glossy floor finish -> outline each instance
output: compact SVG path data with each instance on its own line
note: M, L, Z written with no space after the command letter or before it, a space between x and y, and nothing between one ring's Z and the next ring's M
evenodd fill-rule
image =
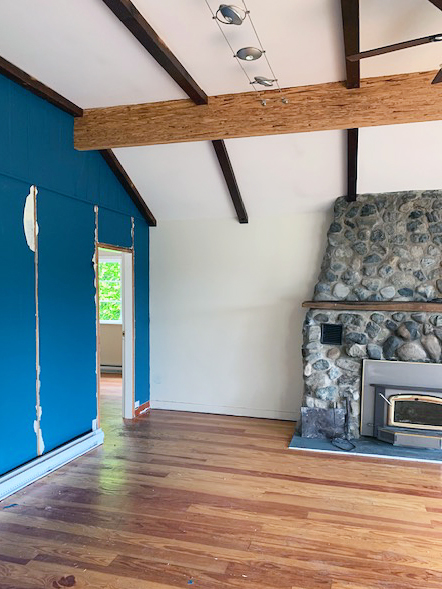
M407 463L296 452L288 449L294 426L286 422L198 414L158 411L123 424L117 378L111 377L103 379L102 423L106 436L105 445L0 503L0 589L21 588L25 589L70 587L93 589L165 589L178 587L280 589L440 589L442 585L442 473L440 465Z

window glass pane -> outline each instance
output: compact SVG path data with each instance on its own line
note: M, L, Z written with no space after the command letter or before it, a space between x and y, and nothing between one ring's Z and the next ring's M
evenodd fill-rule
M117 262L99 262L99 281L106 280L114 280L118 282L120 281L120 264L117 260Z
M100 285L100 300L107 301L105 300L120 301L121 299L121 292L120 283L102 281Z
M100 320L105 321L119 321L121 317L121 304L116 302L100 302Z
M100 261L98 270L99 282L99 313L101 321L121 321L121 266L119 261Z

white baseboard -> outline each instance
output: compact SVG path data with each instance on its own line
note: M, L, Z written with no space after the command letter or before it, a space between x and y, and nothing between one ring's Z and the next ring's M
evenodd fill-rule
M209 405L176 402L170 401L156 400L150 399L150 405L151 409L157 409L183 411L191 412L215 414L235 416L272 419L292 421L296 421L297 417L296 412L267 409L259 409L242 407Z
M52 451L5 475L0 478L0 501L57 469L63 466L69 462L102 444L104 439L104 435L102 429L98 429Z

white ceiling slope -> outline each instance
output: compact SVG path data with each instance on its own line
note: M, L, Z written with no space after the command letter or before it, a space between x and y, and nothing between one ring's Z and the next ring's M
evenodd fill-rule
M345 76L345 62L343 56L340 0L247 0L246 4L250 10L265 50L281 86L285 87L343 80ZM212 95L250 91L251 87L214 21L205 0L134 0L135 5L164 40L208 95ZM245 46L258 46L251 24L247 19L241 26L223 26L224 30L233 48L237 50ZM255 62L244 64L250 76L258 75L272 76L263 57ZM213 13L219 6L219 0L208 0ZM235 0L234 4L242 6L241 0Z
M359 168L358 193L429 189L442 189L442 121L430 122L367 128L361 129L359 133Z
M234 218L236 214L211 142L195 142L187 144L183 143L141 147L122 148L113 151L143 196L158 220L226 218Z
M246 203L247 210L251 218L280 214L304 213L328 209L333 200L345 193L346 173L345 165L346 135L344 131L320 131L322 132L291 134L255 138L233 139L226 141L227 147L237 179Z
M101 0L0 0L0 55L83 108L141 102L151 102L171 99L188 98L183 92L118 20Z
M427 0L360 0L361 44L361 50L365 50L438 33L442 33L442 12ZM439 69L442 59L442 42L430 44L364 60L361 63L361 77L367 77L422 71L429 71Z
M185 98L184 94L100 0L0 0L0 55L84 108ZM228 140L227 145L239 186L250 218L320 210L331 206L334 199L346 191L345 132L321 132L306 134ZM345 78L340 0L246 0L272 65L282 87L337 81ZM115 150L117 155L159 221L167 219L214 218L235 218L233 207L210 142ZM131 0L208 95L253 91L238 66L212 18L205 0ZM442 122L361 129L359 159L359 192L399 190L413 188L442 188L438 173L442 151ZM361 50L367 49L413 38L442 32L442 13L427 0L361 0ZM361 67L362 77L437 69L442 61L442 42L364 60ZM247 21L240 27L224 27L234 49L257 43ZM265 60L245 64L250 76L269 74ZM220 0L208 0L215 11Z

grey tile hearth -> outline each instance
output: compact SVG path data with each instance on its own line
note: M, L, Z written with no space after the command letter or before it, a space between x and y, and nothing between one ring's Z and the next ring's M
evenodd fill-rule
M295 450L309 451L312 450L317 451L338 453L349 456L354 455L358 456L363 455L374 457L392 458L399 459L438 462L442 462L442 450L436 450L401 447L386 443L371 437L362 436L358 439L354 440L355 449L348 451L341 450L332 444L330 440L326 439L320 439L304 438L295 433L290 443L289 448Z

